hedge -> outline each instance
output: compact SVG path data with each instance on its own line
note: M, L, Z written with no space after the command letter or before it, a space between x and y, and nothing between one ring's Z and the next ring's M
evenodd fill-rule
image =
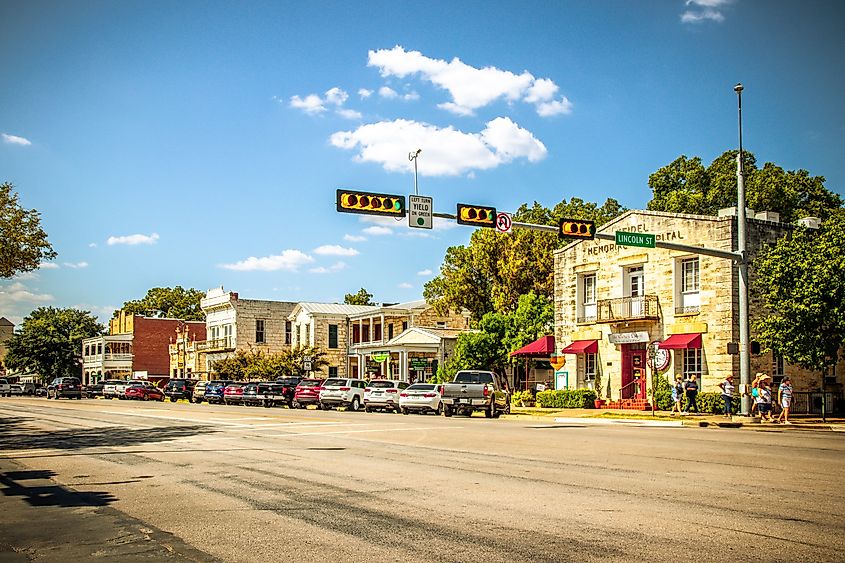
M558 408L594 408L594 402L597 397L595 391L587 389L576 389L574 390L550 390L538 392L535 399L537 407Z

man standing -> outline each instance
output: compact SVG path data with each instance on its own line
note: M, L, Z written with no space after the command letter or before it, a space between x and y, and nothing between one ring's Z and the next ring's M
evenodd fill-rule
M784 376L778 390L778 401L782 409L777 421L786 424L792 424L789 420L789 413L793 394L793 390L789 376Z
M696 399L699 388L697 381L697 377L694 373L684 385L687 401L685 412L689 413L691 411L697 414L698 410Z
M728 374L725 379L719 385L722 391L722 396L724 403L724 416L729 418L731 417L732 401L735 387L733 381L733 374Z

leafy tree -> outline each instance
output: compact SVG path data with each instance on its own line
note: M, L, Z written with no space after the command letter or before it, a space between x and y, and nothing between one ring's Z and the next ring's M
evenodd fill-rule
M19 330L7 342L8 351L5 360L7 367L17 371L29 371L38 373L44 378L67 376L81 377L81 348L83 339L104 334L104 327L88 312L70 308L60 309L49 307L43 307L35 310L24 320Z
M653 192L652 200L648 204L648 209L668 212L707 215L716 215L719 209L737 205L736 150L730 150L719 156L706 169L699 157L688 158L684 155L650 175L648 182ZM806 170L786 171L772 163L766 163L761 170L756 166L756 159L752 153L743 151L747 205L753 209L779 212L782 222L790 223L807 216L826 218L843 204L841 197L824 187L825 177L809 175Z
M248 380L271 380L280 377L304 374L302 367L304 356L311 356L312 371L320 371L328 365L325 351L314 347L302 347L276 354L267 354L253 349L247 350L239 350L227 358L214 362L213 369L218 377L237 381Z
M357 293L353 294L346 294L344 300L344 304L355 305L368 305L372 306L376 304L372 300L373 295L371 293L367 292L365 288L361 288Z
M18 194L13 191L13 185L7 182L0 185L0 278L10 278L19 273L31 271L37 269L42 261L54 259L57 255L48 241L47 236L40 223L40 214L36 211L22 208L18 202Z
M200 307L200 301L205 295L202 291L191 288L186 290L179 285L174 288L164 288L158 287L148 290L144 298L125 302L122 308L126 313L138 314L186 320L200 321L204 320L205 316ZM120 311L115 311L114 316L118 315Z
M515 310L521 295L532 292L551 298L554 286L553 251L569 242L558 238L557 233L515 228L508 236L491 229L477 229L471 235L469 245L448 247L439 275L424 285L424 298L439 311L468 309L477 323L488 312L508 313ZM551 210L535 202L530 206L524 203L514 214L515 221L554 226L563 218L590 219L601 225L626 210L615 200L609 199L601 206L575 198L559 203Z
M818 231L800 228L759 253L753 264L755 279L752 286L755 296L761 298L768 314L752 323L758 339L768 348L775 350L790 362L805 369L827 373L845 353L843 346L845 342L845 210L841 209L825 220Z

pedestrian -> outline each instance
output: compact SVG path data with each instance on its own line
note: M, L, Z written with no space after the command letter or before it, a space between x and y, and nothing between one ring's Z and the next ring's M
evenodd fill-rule
M724 416L730 418L731 416L733 394L735 387L733 381L733 374L728 374L723 382L718 384L722 391L722 397L724 401Z
M699 388L696 375L692 374L685 384L684 387L686 394L687 403L684 411L688 413L692 410L692 412L696 413L698 412L698 408L696 400Z
M681 375L676 377L675 383L672 387L672 393L673 407L671 413L674 417L676 411L680 416L682 413L681 405L684 394L683 380Z
M771 377L762 373L758 385L758 396L757 405L761 417L761 421L772 422L771 414L772 398L771 387L770 385Z
M751 389L752 403L751 407L750 416L754 416L754 412L757 408L759 392L759 382L762 375L765 375L759 372L755 374L755 379L751 382Z
M784 376L778 390L778 402L782 409L777 421L786 424L792 424L789 420L789 415L793 393L791 381L789 376Z

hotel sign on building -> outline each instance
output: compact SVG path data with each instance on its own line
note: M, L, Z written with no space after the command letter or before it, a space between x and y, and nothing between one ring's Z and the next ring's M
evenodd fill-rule
M738 342L738 273L733 261L686 251L616 244L612 241L598 239L574 242L555 252L555 335L559 353L570 355L579 388L598 388L599 395L614 399L645 398L652 376L648 351L650 347L669 352L670 360L660 375L672 379L677 375L688 377L695 374L702 380L704 391L713 391L726 374L739 372L738 356L728 353L728 344ZM616 233L653 234L656 241L732 252L736 247L738 218L727 210L720 216L703 216L631 210L601 227L598 231L612 235ZM771 220L775 214L767 213L748 219L748 243L750 258L764 244L773 242L794 227ZM800 387L801 372L769 353L752 356L752 371L767 371L776 377L787 368ZM763 312L753 300L749 314L752 320ZM817 375L805 374L808 382L819 380Z

